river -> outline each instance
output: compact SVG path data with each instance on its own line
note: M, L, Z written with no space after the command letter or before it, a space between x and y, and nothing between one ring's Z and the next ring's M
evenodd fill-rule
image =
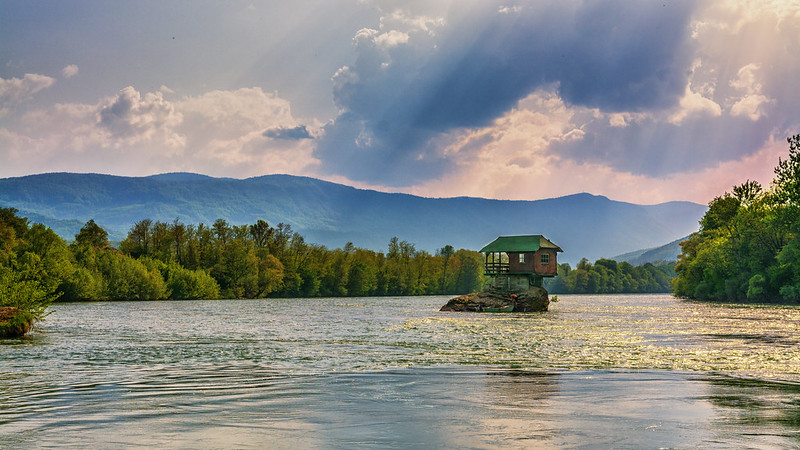
M667 295L560 296L546 314L438 313L448 297L427 297L74 303L53 305L51 315L23 339L0 340L0 448L86 447L237 448L383 448L680 447L783 448L800 446L800 311L799 307L722 305L683 301Z

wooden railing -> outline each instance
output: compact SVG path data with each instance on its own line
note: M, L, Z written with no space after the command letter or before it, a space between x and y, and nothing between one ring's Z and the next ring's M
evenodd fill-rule
M496 275L505 274L509 272L509 264L506 262L485 262L485 269L484 274L491 276Z

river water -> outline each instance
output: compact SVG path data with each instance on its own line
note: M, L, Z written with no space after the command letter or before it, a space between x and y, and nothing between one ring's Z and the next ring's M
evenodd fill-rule
M715 305L678 300L667 295L561 296L545 314L438 313L448 297L74 303L53 305L52 314L24 339L0 340L0 448L151 446L165 448L402 448L661 447L800 448L800 307Z

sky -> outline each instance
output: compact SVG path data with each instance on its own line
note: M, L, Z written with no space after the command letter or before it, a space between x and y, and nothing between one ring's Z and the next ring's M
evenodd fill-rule
M787 137L800 132L800 1L623 1L361 0L225 1L185 0L132 2L0 0L0 178L50 172L93 172L136 177L168 172L194 172L219 177L245 178L278 173L309 176L359 187L431 197L463 196L531 200L585 192L644 205L679 200L705 203L749 179L768 185L779 158L788 156Z

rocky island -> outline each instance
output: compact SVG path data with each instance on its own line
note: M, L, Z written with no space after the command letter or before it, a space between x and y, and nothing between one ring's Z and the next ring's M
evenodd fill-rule
M525 291L517 293L512 293L499 289L491 288L486 291L468 294L453 298L439 310L441 311L462 311L485 312L528 312L547 311L549 304L548 292L540 287L533 287Z
M546 311L550 303L548 293L543 287L543 277L552 277L557 275L557 253L563 251L560 247L540 235L524 235L520 236L501 236L479 250L485 255L484 274L491 279L489 288L481 292L472 293L451 299L440 311L510 312L527 312Z

